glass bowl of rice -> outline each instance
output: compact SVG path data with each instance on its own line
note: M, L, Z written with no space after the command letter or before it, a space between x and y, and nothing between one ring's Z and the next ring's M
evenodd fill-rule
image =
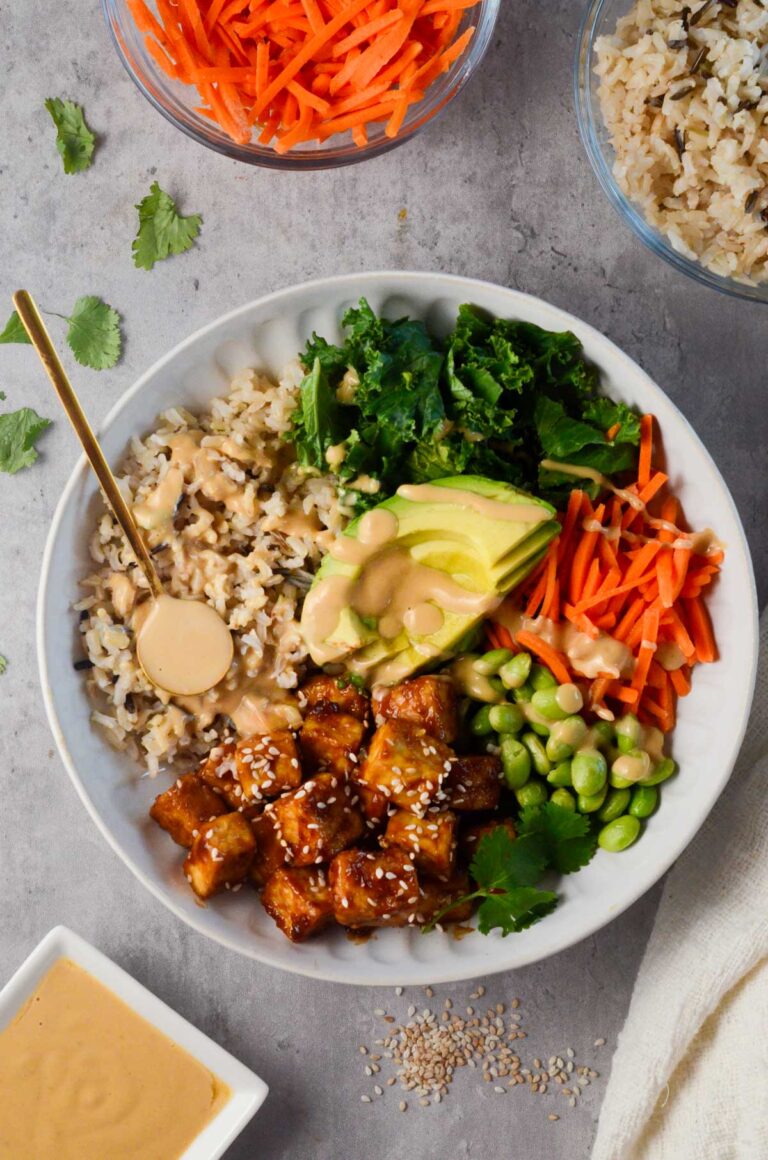
M162 56L153 40L137 23L133 14L137 8L136 0L101 0L101 6L114 48L129 75L148 102L173 125L195 141L231 159L270 169L285 170L321 170L350 165L385 153L408 141L428 125L456 98L480 65L489 47L502 0L477 0L461 11L456 33L456 40L472 26L475 30L468 45L446 70L426 87L423 97L409 106L401 126L394 137L387 136L386 121L370 122L367 127L367 143L357 145L350 131L336 132L323 141L309 140L281 154L274 149L274 142L265 144L259 141L260 123L255 126L252 139L240 144L206 113L205 104L197 87L169 76L157 61ZM152 17L162 9L156 0L145 0ZM163 11L177 12L176 5L164 5ZM220 11L224 5L213 4L210 9Z
M575 96L579 131L588 156L602 188L619 214L652 251L698 282L735 297L768 303L768 79L765 62L768 51L768 7L760 0L630 0L590 0L582 24L575 67Z

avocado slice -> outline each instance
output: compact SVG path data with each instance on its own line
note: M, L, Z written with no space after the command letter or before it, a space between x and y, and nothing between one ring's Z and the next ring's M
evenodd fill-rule
M315 639L311 598L305 604L301 625L307 648L316 663L341 662L372 680L396 681L451 657L490 609L530 572L560 528L550 504L504 483L472 475L442 479L428 485L406 486L372 510L388 512L397 519L395 537L372 551L361 564L327 554L311 588L315 603L323 596L320 586L334 576L333 586L346 583L348 598L341 608L334 628L322 641ZM421 636L396 620L394 636L389 623L386 636L379 629L379 621L360 614L354 602L383 552L395 550L399 553L404 565L394 573L402 580L401 603L417 575L423 583L419 601L437 604L442 615L440 626ZM436 585L449 576L453 586L482 598L472 611L460 611L424 596L423 586L429 591L429 574L422 569L433 569ZM367 513L350 523L341 536L365 543ZM521 518L510 518L503 508L518 508Z

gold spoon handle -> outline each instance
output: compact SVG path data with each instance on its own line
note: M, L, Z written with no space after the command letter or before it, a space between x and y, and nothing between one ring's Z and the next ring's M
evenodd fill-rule
M163 594L163 587L145 543L134 520L133 515L120 490L57 354L35 302L27 291L21 290L13 294L13 301L20 319L41 361L95 473L117 521L133 551L155 598Z

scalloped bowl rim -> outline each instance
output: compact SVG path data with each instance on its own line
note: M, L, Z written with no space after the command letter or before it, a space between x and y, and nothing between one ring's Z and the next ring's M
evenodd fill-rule
M99 429L108 434L133 399L177 358L203 340L259 311L272 310L265 326L281 306L308 292L325 305L386 292L393 298L411 293L436 301L441 293L451 300L496 302L488 308L501 315L541 320L539 324L573 329L587 345L599 347L628 377L655 396L654 402L672 423L674 416L693 450L703 461L725 518L730 518L732 537L728 544L729 567L739 574L735 603L749 614L742 633L737 702L725 720L732 723L718 769L711 775L706 792L687 804L686 823L610 904L594 907L591 917L575 925L563 920L565 905L527 932L508 938L473 936L472 943L481 952L466 960L446 954L443 960L420 961L404 954L385 961L371 961L359 945L360 958L339 959L323 952L323 939L294 948L276 929L268 947L255 939L248 945L224 931L210 928L205 909L185 907L156 871L149 873L126 851L94 803L71 749L70 726L62 723L62 692L52 683L48 627L53 575L51 565L64 519L80 485L96 493L83 456L79 459L57 504L44 551L38 595L36 635L41 686L47 715L61 757L78 795L105 839L138 880L180 919L199 932L252 959L309 977L353 984L382 985L456 981L527 965L564 950L611 922L655 884L699 830L731 774L745 732L756 678L758 630L757 598L748 544L733 500L713 460L683 415L637 364L597 330L573 316L533 296L482 281L437 273L382 271L323 278L282 289L245 304L203 326L155 362L114 404ZM729 692L724 681L719 681L714 705ZM135 432L122 431L122 448ZM430 935L429 939L443 937L445 946L455 941L448 936ZM79 697L88 700L82 682L78 682ZM526 936L545 930L535 941ZM67 603L69 607L77 597L71 591ZM115 753L104 740L103 751ZM703 666L714 672L723 666ZM589 873L590 867L569 880ZM403 932L385 930L384 936Z

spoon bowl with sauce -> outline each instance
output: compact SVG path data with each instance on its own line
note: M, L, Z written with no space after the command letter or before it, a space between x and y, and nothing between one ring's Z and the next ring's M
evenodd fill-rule
M29 338L38 354L101 486L115 518L133 551L149 587L151 604L148 614L143 617L136 639L137 658L148 680L157 687L171 694L190 696L202 694L215 686L226 676L234 657L234 645L229 629L215 609L206 602L176 598L167 594L131 511L122 494L58 356L36 305L28 291L20 290L13 297L14 305Z

